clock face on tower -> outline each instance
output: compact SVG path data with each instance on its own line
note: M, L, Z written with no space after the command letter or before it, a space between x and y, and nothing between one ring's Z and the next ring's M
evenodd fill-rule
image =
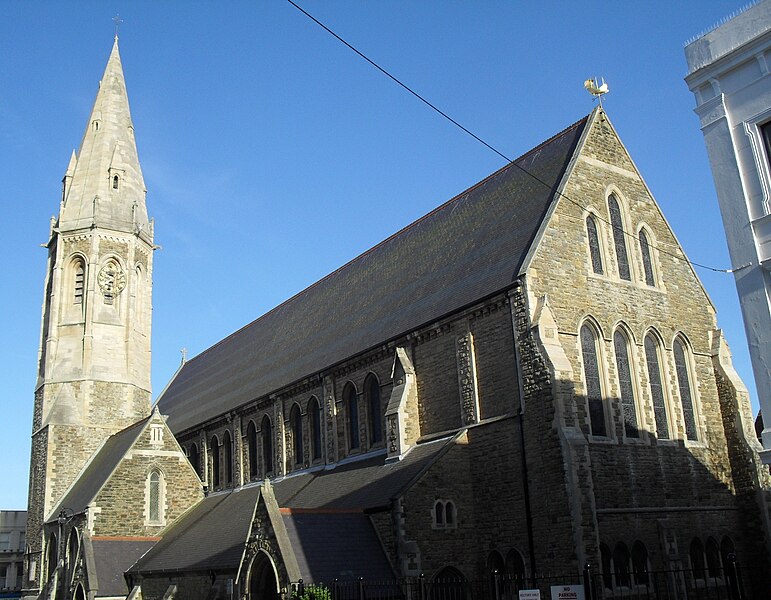
M104 296L106 303L111 304L114 298L124 290L126 283L126 275L117 261L113 259L109 259L99 272L97 278L98 284Z

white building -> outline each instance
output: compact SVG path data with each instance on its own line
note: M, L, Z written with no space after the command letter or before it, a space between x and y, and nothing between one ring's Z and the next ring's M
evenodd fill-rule
M22 585L22 566L26 542L25 538L26 522L26 511L2 510L0 514L0 597L5 598L20 597L20 592Z
M696 98L698 115L708 152L719 201L741 306L760 403L765 420L763 461L771 465L771 314L769 298L771 293L771 140L771 0L763 0L687 44L685 48L688 70L685 80Z

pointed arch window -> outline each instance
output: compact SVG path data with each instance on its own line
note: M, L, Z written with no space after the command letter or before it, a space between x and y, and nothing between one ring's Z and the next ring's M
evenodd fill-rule
M656 426L656 434L659 439L670 439L666 401L664 394L663 381L661 369L661 363L660 346L656 337L651 333L646 335L644 343L651 395Z
M117 174L113 176L112 183L112 189L117 190L119 189L119 177Z
M162 525L164 522L164 480L163 475L158 469L154 469L147 475L147 487L146 514L147 524L152 525Z
M292 408L290 415L290 421L292 430L294 461L295 465L299 466L303 465L304 460L303 428L301 411L299 406L296 403Z
M611 194L608 199L608 204L611 223L613 231L613 237L618 265L619 277L625 280L631 280L624 224L619 203L615 195Z
M523 582L525 575L525 563L522 554L517 549L513 549L508 552L506 559L506 575L516 581Z
M604 274L603 262L598 230L595 217L589 214L586 219L586 226L588 241L593 273L601 275Z
M711 578L720 578L722 575L722 569L719 545L714 538L709 537L705 546L705 552L708 576Z
M601 382L598 354L598 336L594 328L589 323L585 323L580 330L581 349L590 421L591 433L596 436L606 436L607 432Z
M322 458L322 441L321 418L321 410L318 400L313 396L308 403L308 412L310 421L311 447L312 460L315 461Z
M629 352L629 344L627 336L619 329L614 334L614 349L617 371L619 382L619 392L621 400L622 414L624 424L625 436L631 438L639 438L639 426L636 411L636 407Z
M695 407L690 365L689 354L685 345L682 340L678 338L673 345L673 350L677 379L683 414L686 436L688 440L698 440L698 435L695 413Z
M219 487L221 482L220 475L220 445L216 435L211 438L210 444L212 467L212 475L211 480L212 484L215 489Z
M76 259L74 266L74 283L73 300L74 304L82 304L83 300L85 283L85 267L83 259Z
M234 480L233 455L233 441L230 432L226 429L223 438L225 469L225 480L227 485L232 485Z
M200 462L198 449L197 444L193 443L190 448L188 457L189 461L196 473L196 474L200 476Z
M273 434L272 425L269 417L266 414L263 418L261 426L262 444L264 467L264 475L266 476L272 473L274 469L273 456Z
M612 567L611 553L609 548L606 544L602 543L600 545L601 573L604 588L611 590L613 588Z
M619 542L614 549L613 554L613 561L615 584L616 586L627 587L631 587L630 555L627 547L624 543Z
M655 287L656 283L653 265L652 249L645 229L641 229L639 233L639 241L642 258L644 273L645 277L645 281L648 286Z
M369 374L365 382L365 386L369 416L369 426L370 446L375 445L381 442L383 438L382 429L380 386L378 379L374 374Z
M704 580L706 575L705 571L704 548L703 544L698 538L694 538L690 544L689 555L691 565L693 580Z
M344 389L343 395L344 405L346 409L348 436L348 444L350 450L354 450L359 449L360 445L358 399L356 389L352 383L348 382Z
M648 554L647 549L643 543L637 540L632 547L632 565L634 577L634 583L637 585L648 585L649 581L648 570Z
M248 454L250 479L254 479L258 476L257 447L257 436L256 427L253 421L250 420L247 429L247 450Z

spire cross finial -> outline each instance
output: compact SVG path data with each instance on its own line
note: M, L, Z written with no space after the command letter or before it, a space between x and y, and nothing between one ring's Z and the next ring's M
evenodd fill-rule
M112 19L115 24L115 37L117 40L118 36L118 31L120 24L124 22L117 13L116 16L112 18Z
M186 362L188 349L183 347L180 351L182 356L182 364L184 364Z

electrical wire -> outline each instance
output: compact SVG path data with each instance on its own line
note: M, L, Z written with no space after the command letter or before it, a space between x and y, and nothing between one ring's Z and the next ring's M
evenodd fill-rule
M305 10L292 0L286 1L328 33L413 96L477 141L518 169L539 183L551 190L552 186L510 158L447 114L406 84L393 75ZM752 265L750 264L732 269L722 269L691 261L686 257L668 251L656 246L651 245L661 254L667 255L693 266L719 273L731 273ZM623 227L615 225L610 221L595 213L595 217L613 228L618 230L630 238L640 243L639 237L626 231ZM558 190L554 192L562 198L585 211L587 207Z

